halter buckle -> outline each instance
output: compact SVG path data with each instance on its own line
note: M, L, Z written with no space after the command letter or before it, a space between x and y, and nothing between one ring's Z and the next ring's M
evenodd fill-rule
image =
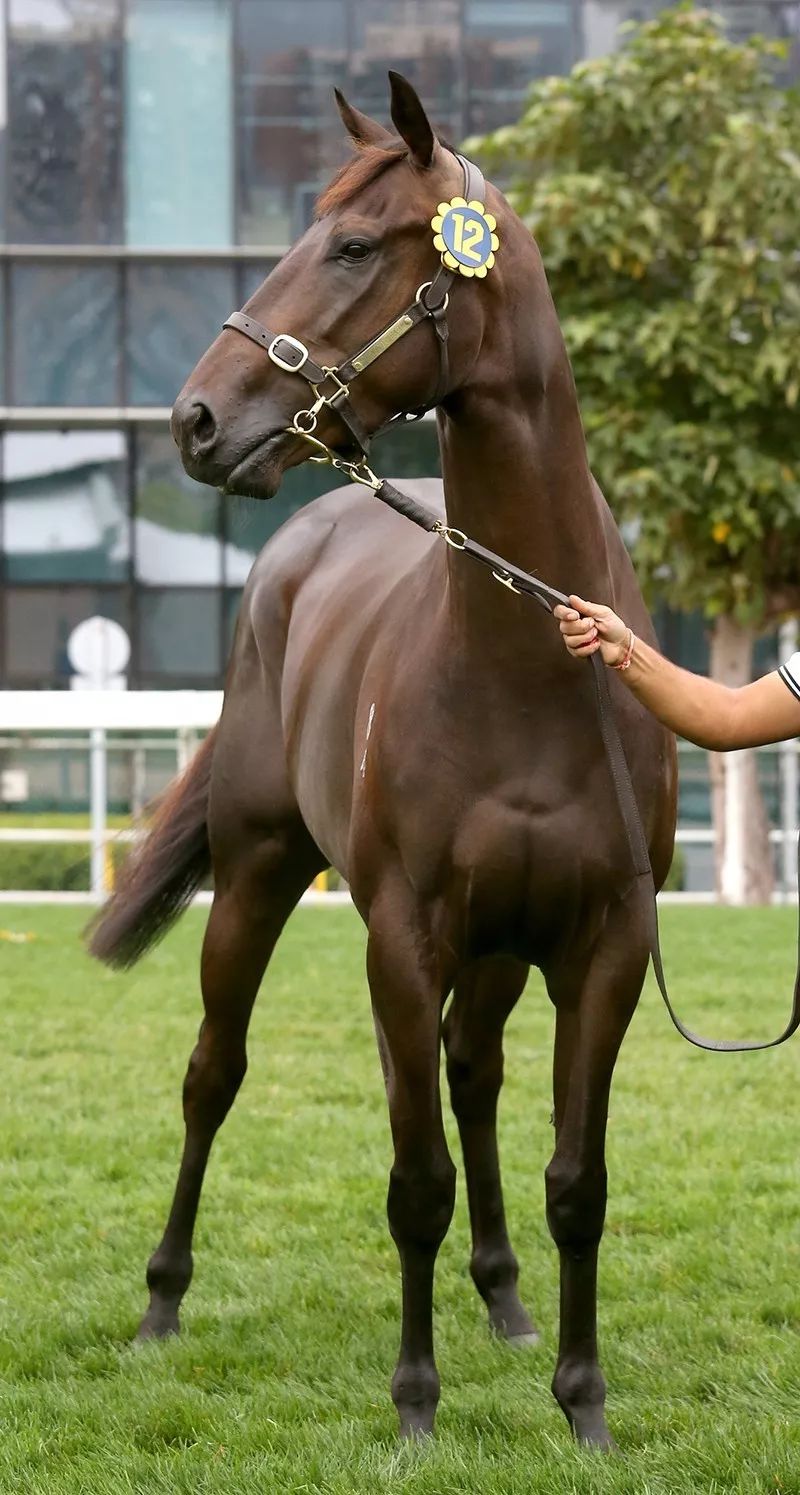
M268 355L275 364L284 371L291 373L299 372L310 357L308 350L303 343L291 335L285 334L280 334L274 337L267 350ZM283 356L276 350L279 344L287 345L300 357L291 359Z
M320 385L313 386L318 398L326 404L330 405L343 396L347 397L349 393L349 386L340 379L336 368L322 365L326 379L331 379L336 388L333 393L329 395L320 394Z
M424 293L432 287L433 281L423 282L417 290L415 294L415 301L421 305L429 315L439 312L446 312L448 308L450 299L449 292L445 292L443 300L434 307L430 307L425 299Z

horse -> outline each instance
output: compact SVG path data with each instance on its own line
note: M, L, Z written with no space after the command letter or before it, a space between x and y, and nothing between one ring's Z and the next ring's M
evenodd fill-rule
M596 1331L597 1261L607 1201L605 1145L609 1092L618 1051L640 995L648 960L646 919L598 731L589 667L568 659L554 623L456 548L467 534L570 592L607 599L645 640L654 636L623 541L590 471L571 369L536 243L498 190L488 186L481 208L497 248L490 274L449 276L449 295L429 303L443 239L431 243L431 214L465 201L461 160L436 134L411 84L391 73L391 131L337 97L354 152L320 197L314 222L202 356L175 403L171 424L187 473L226 492L270 500L288 468L326 451L357 479L299 510L259 554L243 594L218 723L166 797L90 935L92 952L113 965L130 964L163 933L212 868L214 893L200 960L204 1017L184 1082L185 1148L164 1236L146 1268L150 1300L139 1333L144 1338L178 1332L180 1303L192 1277L192 1232L212 1142L245 1077L247 1024L264 972L284 924L316 873L331 865L345 877L366 930L366 968L394 1145L386 1212L402 1270L402 1327L391 1391L403 1438L431 1433L441 1389L432 1340L435 1259L453 1214L456 1175L442 1124L440 1046L462 1145L472 1240L470 1271L494 1332L519 1345L537 1338L518 1291L518 1266L506 1224L496 1133L505 1023L536 965L555 1009L553 1155L545 1171L546 1217L560 1257L560 1333L552 1390L579 1442L611 1449ZM439 534L423 532L377 502L363 484L363 441L391 417L436 405L443 478L406 484L410 497L439 507ZM613 677L612 696L658 886L671 865L676 797L675 742ZM422 312L338 397L343 360L410 303ZM298 359L330 392L298 417ZM267 347L269 323L287 330Z

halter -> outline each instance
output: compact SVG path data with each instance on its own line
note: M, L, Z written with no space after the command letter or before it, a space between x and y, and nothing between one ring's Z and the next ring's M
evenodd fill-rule
M311 461L327 462L368 486L378 485L366 462L371 441L394 423L414 421L439 404L448 391L450 373L449 366L447 314L450 290L460 274L443 263L432 279L420 285L411 304L347 360L333 367L315 363L304 343L289 333L275 333L242 311L236 311L222 324L254 341L282 371L301 375L310 385L315 397L312 406L297 411L287 431L306 440L317 451ZM406 334L427 319L432 322L439 352L439 370L435 391L429 403L410 412L399 411L375 431L368 433L352 405L349 389L354 380ZM337 453L315 436L318 416L325 406L341 417L352 437L358 456L354 462ZM485 180L477 165L455 152L464 175L464 197L468 202L485 200Z

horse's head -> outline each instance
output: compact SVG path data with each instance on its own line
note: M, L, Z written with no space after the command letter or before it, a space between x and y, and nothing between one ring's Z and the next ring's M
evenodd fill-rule
M371 434L395 414L430 406L459 388L477 358L492 287L442 274L430 224L438 206L465 192L463 168L453 152L438 141L412 85L391 73L391 113L397 136L355 109L336 93L342 119L358 150L320 197L315 222L277 266L234 322L220 334L190 375L173 408L172 431L189 474L232 492L263 498L274 496L284 471L315 453L311 444L289 429L297 412L317 405L314 418L302 421L329 449L359 456L354 434ZM314 369L341 367L396 319L434 282L441 312L447 279L459 282L448 319L429 315L354 373L343 420L334 403L317 401L311 378ZM329 377L319 390L336 396L338 384ZM308 353L305 377L293 367Z

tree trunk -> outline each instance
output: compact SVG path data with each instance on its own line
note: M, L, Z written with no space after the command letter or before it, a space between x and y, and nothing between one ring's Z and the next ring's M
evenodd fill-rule
M767 903L771 900L774 884L774 870L766 811L758 783L756 752L749 749L711 755L712 812L715 835L716 895L725 903L739 905ZM719 617L713 627L711 645L711 675L714 680L734 688L751 683L755 632L726 617Z

